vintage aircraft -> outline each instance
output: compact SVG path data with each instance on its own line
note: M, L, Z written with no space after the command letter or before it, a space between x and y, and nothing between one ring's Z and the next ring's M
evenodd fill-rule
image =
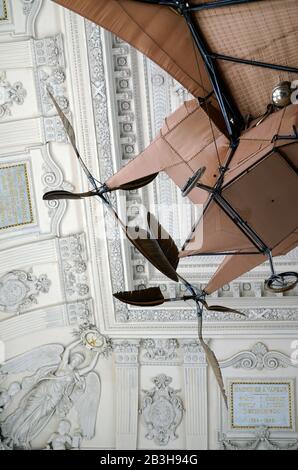
M290 103L295 91L290 85L298 78L297 52L298 48L298 0L175 0L54 0L59 4L76 12L109 30L141 51L179 81L196 98L185 103L167 119L159 134L143 152L100 186L86 168L76 151L93 188L90 192L76 195L56 191L46 194L45 198L99 196L112 211L107 197L110 191L137 188L150 183L160 171L165 171L193 203L204 205L203 215L194 227L179 253L172 239L160 237L161 226L155 221L150 231L156 236L155 241L149 240L146 232L134 238L122 223L129 239L162 272L175 281L179 280L185 284L197 306L199 320L202 313L202 305L207 305L204 297L268 259L272 273L265 286L275 292L283 292L293 288L298 282L297 272L275 273L273 257L285 254L298 245L298 220L296 206L298 192L298 105ZM222 254L226 257L203 291L199 292L176 272L179 257ZM157 305L166 301L157 287L142 291L115 294L118 299L134 305ZM73 128L55 105L70 134L70 140L75 148ZM222 390L224 386L213 361L213 366ZM203 231L203 241L195 235Z
M289 102L292 91L289 84L298 77L297 53L298 49L298 2L294 0L219 0L215 1L155 0L55 0L116 34L137 48L161 66L186 87L198 99L186 103L167 119L159 135L146 150L106 182L105 190L125 189L125 185L134 181L147 184L161 171L165 171L195 204L204 204L204 213L181 250L180 257L208 254L225 254L225 259L204 290L210 293L268 259L272 273L266 283L266 287L278 293L293 288L298 282L297 272L275 274L272 257L286 253L298 245L298 221L295 205L298 194L297 176L298 158L298 106ZM203 244L197 241L196 233L203 230Z

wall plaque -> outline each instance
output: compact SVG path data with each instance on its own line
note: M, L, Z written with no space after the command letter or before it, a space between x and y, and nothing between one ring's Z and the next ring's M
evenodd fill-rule
M30 224L34 222L28 174L26 163L8 165L0 167L0 230L7 229L13 227L18 227Z
M229 404L230 426L233 429L248 429L263 426L274 429L294 430L294 379L283 379L279 380L275 379L262 380L250 379L242 379L240 380L229 380L229 394L230 406Z

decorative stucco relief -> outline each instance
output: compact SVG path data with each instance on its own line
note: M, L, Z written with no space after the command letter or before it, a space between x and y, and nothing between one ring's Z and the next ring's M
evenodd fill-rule
M60 420L56 431L50 437L45 448L47 450L72 450L76 449L76 450L80 449L81 443L83 436L82 436L80 428L71 430L72 426L71 422L67 420L63 419Z
M31 308L33 304L37 304L38 300L37 298L40 294L49 292L51 283L46 274L44 274L37 276L33 274L33 270L32 268L27 271L21 270L13 270L3 275L0 279L0 310L7 312L19 313L23 311Z
M177 395L180 390L175 390L168 385L172 382L172 378L164 374L160 374L152 379L155 385L155 387L150 390L144 390L144 395L140 412L143 416L146 429L146 433L145 437L149 440L154 440L155 443L160 446L166 446L170 440L174 440L178 438L176 431L182 420L184 412L183 400Z
M254 369L261 370L265 369L270 370L274 370L278 368L295 367L290 357L278 351L270 351L264 343L258 342L250 349L252 350L242 351L236 354L232 357L224 361L221 361L220 364L221 368L233 366L235 368L250 369L248 370Z
M143 351L143 361L147 361L159 363L170 361L177 359L177 350L179 347L179 342L175 339L143 339L141 343Z
M36 67L42 66L53 67L64 67L65 63L63 43L62 34L56 34L58 35L51 36L41 39L36 39L33 41L34 47Z
M23 12L26 16L30 15L32 9L36 0L21 0L23 4Z
M52 418L56 416L61 419L57 431L47 439L47 443L50 448L58 447L71 448L79 446L81 438L91 439L94 435L101 390L100 378L94 369L100 356L106 356L103 350L106 346L89 344L82 339L83 329L79 338L66 347L59 344L51 344L38 347L7 361L0 369L0 376L9 377L29 372L34 375L23 376L20 382L14 382L14 388L11 383L2 392L0 399L4 403L0 417L1 428L0 439L2 448L17 449L32 449L32 441L45 429ZM74 434L70 436L70 427L60 423L69 420L69 414L72 408L76 409L79 425ZM101 333L90 325L85 325L85 335L90 334L90 329L100 337Z
M52 157L48 144L43 150L43 154L42 152L44 163L42 168L43 170L42 179L43 189L43 193L49 191L61 189L64 190L71 191L74 189L72 185L64 180L64 176L61 170ZM48 200L43 202L48 209L48 214L51 220L51 233L58 236L60 235L60 226L62 219L67 207L67 200Z
M86 243L84 234L76 234L71 236L59 238L58 243L59 243L61 271L64 280L65 294L67 301L73 301L76 299L82 299L87 297L89 293L89 281L87 269L87 256Z
M48 91L52 93L64 113L67 113L69 106L69 102L66 96L66 89L65 85L66 77L65 72L62 67L53 68L49 74L42 68L38 68L38 74L40 86L41 100L42 109L44 114L48 115L49 111L54 110L54 106L49 96Z
M7 80L5 71L1 71L0 74L0 119L4 118L4 117L12 114L11 108L12 108L14 104L21 105L23 104L27 93L23 86L23 84L19 81L14 83L13 85Z
M252 439L246 440L233 441L227 438L226 434L222 434L220 438L220 448L224 450L257 450L261 446L266 450L298 450L298 440L292 440L288 438L286 439L284 438L278 442L273 438L271 436L270 430L266 427L258 427L254 432L254 436Z

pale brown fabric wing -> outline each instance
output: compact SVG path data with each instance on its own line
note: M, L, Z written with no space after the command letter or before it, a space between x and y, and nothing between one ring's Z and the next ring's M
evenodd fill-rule
M255 255L234 255L226 256L211 279L208 283L204 290L209 294L213 293L221 287L266 261L266 257L262 254ZM284 255L293 249L298 245L298 228L294 232L274 248L273 253L274 256L280 256Z
M191 35L184 19L169 8L164 6L144 4L131 0L53 0L59 4L70 9L110 31L136 48L164 69L194 95L203 97L212 90L202 59L193 46Z
M195 96L204 96L212 90L202 58L195 48L188 28L184 18L165 6L151 5L132 0L55 0L58 4L63 5L109 30L138 49L170 74ZM298 66L297 54L298 44L298 0L264 0L258 2L205 10L193 14L209 50L213 53L231 56L241 59L252 60L294 67ZM294 81L298 74L278 71L230 62L216 61L222 78L227 86L242 115L250 114L255 117L264 113L267 105L271 100L271 91L282 80ZM207 2L207 0L192 0L191 5Z

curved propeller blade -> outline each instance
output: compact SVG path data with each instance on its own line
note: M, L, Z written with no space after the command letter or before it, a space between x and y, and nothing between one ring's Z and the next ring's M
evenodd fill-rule
M150 261L153 266L154 266L161 272L172 280L178 283L178 277L174 267L172 265L165 254L163 250L159 239L152 238L146 230L134 227L126 227L125 231L128 238L131 242L140 252L144 257Z
M218 384L225 403L227 408L228 408L228 402L221 371L218 361L214 353L210 348L205 342L202 336L202 315L198 315L198 334L200 342L204 350L206 357L206 359L210 367L212 368L213 372Z
M171 265L176 272L179 261L179 251L174 241L168 233L162 226L156 218L152 213L148 212L147 217L147 221L149 230L152 235L157 241L165 257Z
M138 179L135 180L124 184L114 189L131 190L138 189L150 183L157 177L158 173L154 173L154 174Z
M206 301L202 300L200 300L200 301L205 308L209 311L219 312L226 313L233 313L238 314L245 317L246 315L238 310L232 309L228 307L216 305L208 305Z
M246 315L243 313L237 310L229 308L229 307L214 305L210 305L212 306L208 306L208 310L217 312L228 313L233 313L238 314L245 317Z
M43 196L43 200L48 200L69 199L81 199L85 197L90 197L95 196L98 194L93 191L86 192L80 193L73 193L68 191L60 190L53 190L55 191L50 191L44 194Z
M163 304L165 300L163 296L159 287L150 288L134 291L130 291L120 292L112 295L116 298L122 302L132 305L144 307L148 306L157 306Z
M95 189L97 189L97 185L96 181L87 167L81 157L77 148L76 143L75 133L73 128L70 122L61 109L53 95L49 90L47 90L50 97L55 107L64 127L70 142L74 150L80 164L82 168L88 179Z

